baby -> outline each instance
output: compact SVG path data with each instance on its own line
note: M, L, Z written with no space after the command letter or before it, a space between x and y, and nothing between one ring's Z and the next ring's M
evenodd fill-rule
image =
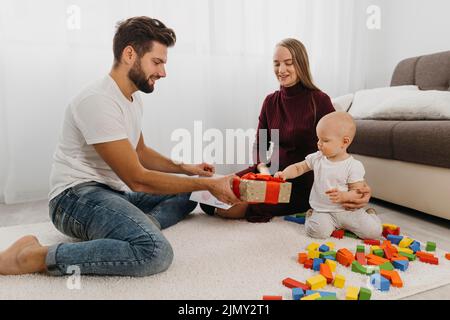
M312 210L312 214L308 214L305 225L307 235L316 238L329 238L335 229L347 229L363 239L375 239L380 237L382 232L382 224L377 214L366 212L363 208L355 211L346 211L341 204L353 199L361 197L356 190L364 185L365 170L361 162L355 159L346 152L352 142L356 131L356 126L352 117L347 112L333 112L323 117L319 122L316 129L318 140L318 152L306 156L305 161L291 165L281 172L277 172L274 176L286 179L293 179L309 171L314 170L314 181L309 200Z

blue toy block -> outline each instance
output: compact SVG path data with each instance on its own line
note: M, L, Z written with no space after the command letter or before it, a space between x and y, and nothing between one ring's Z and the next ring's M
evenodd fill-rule
M319 249L320 252L327 252L331 249L326 245L324 244L320 246Z
M325 260L329 259L327 260L332 260L336 261L336 258L333 256L324 256L323 259Z
M421 246L419 242L417 241L413 241L413 242L409 247L412 251L413 249L413 251L415 254L418 250L419 252L421 248L420 248Z
M300 300L305 294L304 290L300 288L292 288L292 294L293 300Z
M374 273L370 278L370 282L372 286L381 291L389 291L390 287L390 281L384 277L377 273Z
M336 297L336 293L334 292L319 291L315 290L307 290L305 295L307 295L305 296L311 295L315 293L318 293L322 296L320 297L332 296Z
M305 217L299 217L299 218L292 216L286 216L285 215L284 220L294 222L300 224L305 224Z
M315 258L313 261L313 270L316 271L320 271L320 264L324 263L324 260L320 258Z
M391 241L392 244L394 244L398 245L403 238L403 236L390 235L390 233L387 237L387 240Z
M402 271L406 271L407 270L409 265L409 261L403 260L394 260L393 263L394 268Z

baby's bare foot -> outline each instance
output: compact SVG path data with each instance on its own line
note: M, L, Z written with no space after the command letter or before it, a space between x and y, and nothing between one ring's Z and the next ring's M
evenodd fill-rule
M45 259L47 252L47 248L41 245L36 237L30 235L21 238L14 243L7 249L0 253L0 275L15 275L41 272L45 270Z

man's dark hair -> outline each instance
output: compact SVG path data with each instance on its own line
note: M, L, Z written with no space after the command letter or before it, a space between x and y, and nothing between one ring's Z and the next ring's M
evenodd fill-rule
M140 58L152 49L153 41L156 41L168 47L170 47L174 45L176 41L176 37L175 33L172 29L168 28L159 20L144 16L133 17L118 23L116 32L113 40L114 64L116 66L120 63L123 50L129 45L131 45L137 53Z

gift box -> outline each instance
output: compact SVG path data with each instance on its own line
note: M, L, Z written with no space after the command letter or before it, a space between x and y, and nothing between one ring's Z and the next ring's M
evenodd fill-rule
M268 204L289 203L292 188L292 184L290 182L286 182L282 179L273 177L269 175L256 174L252 173L248 173L240 178L236 177L233 181L233 191L238 198L249 203L264 203Z

